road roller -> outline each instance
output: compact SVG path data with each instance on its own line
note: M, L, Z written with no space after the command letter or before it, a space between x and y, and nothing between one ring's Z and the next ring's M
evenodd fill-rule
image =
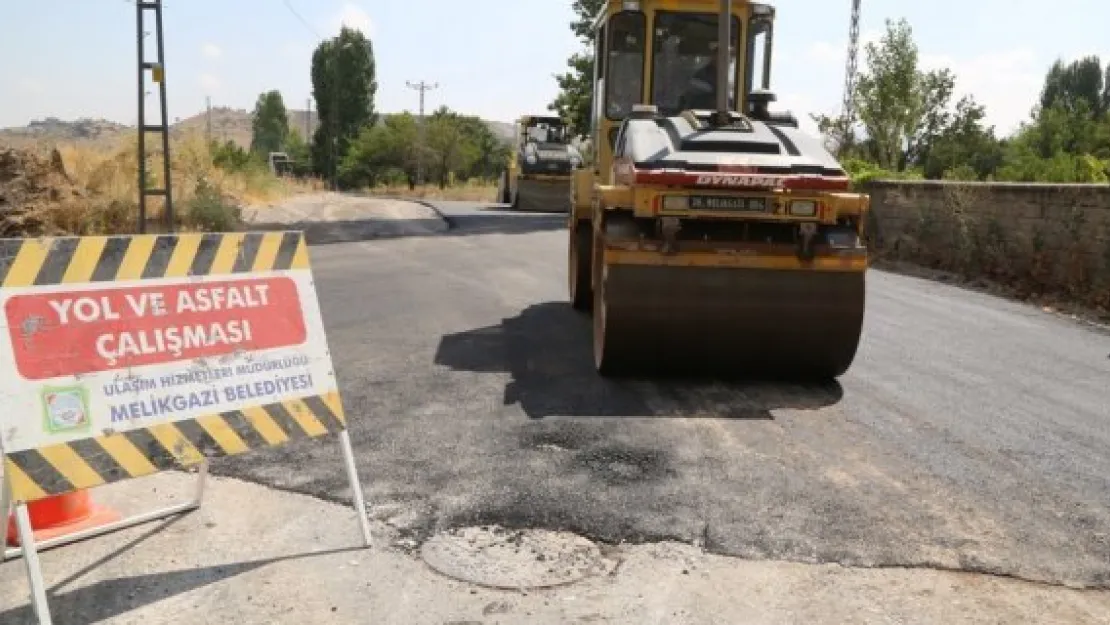
M869 196L851 191L850 178L819 138L802 131L792 113L771 111L770 71L775 8L769 4L735 0L608 0L593 25L596 38L591 115L595 163L573 173L572 209L568 216L568 272L570 305L592 316L595 367L602 376L663 374L821 379L826 381L846 373L855 357L862 330L868 257L863 238Z
M499 182L499 202L511 205L515 210L569 213L571 200L571 173L582 165L582 155L572 143L572 136L565 122L560 117L539 115L524 115L516 123L515 139L516 147Z

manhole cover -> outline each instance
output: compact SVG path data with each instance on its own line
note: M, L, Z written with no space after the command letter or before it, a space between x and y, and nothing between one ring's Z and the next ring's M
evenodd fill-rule
M482 527L478 528L463 528L439 534L426 541L421 550L424 561L437 572L462 581L499 589L519 589L548 587L572 583L588 576L606 572L607 562L595 544L574 534L541 530L510 530Z

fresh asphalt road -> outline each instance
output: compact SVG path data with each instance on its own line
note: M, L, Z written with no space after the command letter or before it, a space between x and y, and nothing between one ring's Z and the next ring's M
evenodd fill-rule
M589 320L567 305L563 216L505 213L459 203L441 205L455 226L441 235L314 246L311 251L322 307L368 500L374 513L418 542L440 528L476 524L568 529L602 541L679 539L725 555L863 566L931 567L976 571L1079 586L1110 586L1110 335L1029 307L937 283L876 271L870 272L864 337L853 369L832 386L619 382L602 380L592 370ZM218 461L215 471L345 502L349 491L335 446L308 444Z

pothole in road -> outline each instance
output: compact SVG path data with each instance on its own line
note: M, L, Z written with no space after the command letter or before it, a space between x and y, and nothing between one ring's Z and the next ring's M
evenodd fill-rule
M491 588L519 590L557 586L573 583L590 576L606 574L616 565L604 557L597 545L585 538L570 533L536 529L520 530L508 530L497 527L471 527L452 530L435 535L424 543L421 549L422 558L432 569L451 578Z

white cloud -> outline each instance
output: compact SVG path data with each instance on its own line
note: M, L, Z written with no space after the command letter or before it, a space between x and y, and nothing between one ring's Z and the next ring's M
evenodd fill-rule
M210 59L216 59L221 57L223 53L222 49L214 43L210 42L206 42L201 47L201 51L204 56Z
M209 73L204 73L199 75L198 79L198 83L203 90L208 93L218 92L221 86L221 82L217 76Z
M799 129L804 132L815 136L819 135L815 121L811 120L810 113L820 112L821 108L808 94L797 92L788 91L777 95L776 103L770 108L777 111L791 111L799 122Z
M44 84L40 81L29 78L20 78L17 83L17 91L23 95L28 96L37 96L43 94L45 90Z
M342 26L346 26L360 31L369 38L373 35L373 23L371 17L365 10L355 3L348 2L344 4L336 20L336 31Z

